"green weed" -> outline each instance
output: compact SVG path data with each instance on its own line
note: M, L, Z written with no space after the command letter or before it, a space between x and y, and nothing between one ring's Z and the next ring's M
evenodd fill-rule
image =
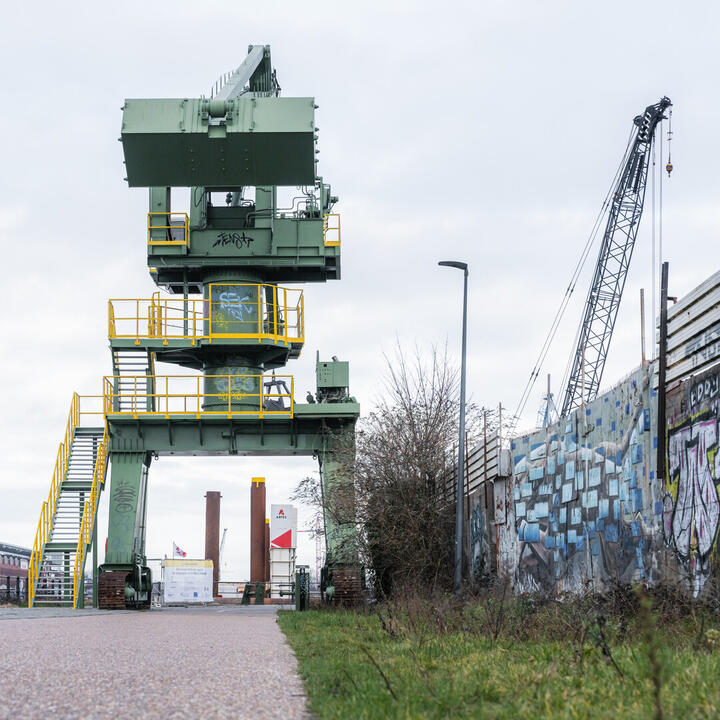
M712 718L720 715L718 630L704 626L701 650L697 649L698 629L692 621L680 618L669 624L646 618L652 610L638 602L639 611L626 616L594 614L590 606L574 605L498 599L504 606L500 621L498 605L470 602L460 607L452 601L387 606L375 612L338 611L280 612L278 621L296 654L313 713L319 718L551 718Z

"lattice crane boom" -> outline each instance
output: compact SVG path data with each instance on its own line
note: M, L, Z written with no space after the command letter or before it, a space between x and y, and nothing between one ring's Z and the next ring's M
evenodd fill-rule
M604 234L591 286L587 297L568 383L565 390L561 415L565 415L596 397L600 384L642 214L650 155L656 127L665 116L664 111L672 105L668 97L663 97L659 102L646 108L643 114L634 118L634 135L629 143L624 165L613 193Z

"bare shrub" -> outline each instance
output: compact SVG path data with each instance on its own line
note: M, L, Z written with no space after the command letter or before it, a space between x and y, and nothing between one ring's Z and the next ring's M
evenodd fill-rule
M417 347L412 355L406 354L398 344L393 354L387 357L384 390L371 412L360 419L355 437L331 438L335 460L339 466L332 496L325 492L318 478L306 478L296 490L294 498L322 507L327 521L347 522L351 516L357 524L358 547L376 596L381 601L401 588L427 593L452 587L455 510L454 497L447 497L446 485L455 465L459 415L459 372L449 361L446 348L439 350L434 347L425 356ZM478 436L479 416L474 405L467 403L466 425L470 443Z

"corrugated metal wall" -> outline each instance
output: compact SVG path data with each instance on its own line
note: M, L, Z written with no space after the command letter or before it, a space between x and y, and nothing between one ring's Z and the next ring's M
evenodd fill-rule
M720 272L717 272L679 301L668 308L667 375L668 386L673 382L704 371L720 360Z
M499 440L495 432L488 434L487 440L478 444L466 454L465 472L466 476L465 480L466 494L471 494L478 490L484 482L493 482L499 473ZM452 472L448 474L445 484L446 497L451 500L455 498L457 473L455 467ZM455 447L450 463L456 462L457 452Z

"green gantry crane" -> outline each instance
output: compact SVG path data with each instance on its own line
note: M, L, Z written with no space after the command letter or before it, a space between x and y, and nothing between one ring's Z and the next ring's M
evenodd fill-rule
M303 289L282 284L340 279L340 220L330 186L316 175L315 98L282 98L267 46L250 46L245 62L217 82L209 98L129 99L124 103L121 137L129 186L148 187L147 252L151 276L160 290L147 299L110 299L107 325L114 373L103 380L101 422L86 428L82 397L75 395L47 501L43 504L30 565L30 606L54 602L82 607L85 558L91 546L97 559L97 509L110 465L109 524L104 563L94 573L94 602L105 608L143 607L150 604L152 581L145 554L146 500L150 460L163 455L312 455L318 458L326 499L343 483L338 446L350 452L360 405L349 395L349 363L333 360L316 364L317 392L307 403L296 403L293 376L276 372L300 355L305 341ZM338 600L353 600L361 590L353 519L341 523L326 517L327 564L323 572L325 591ZM178 212L173 204L173 189L190 187L190 212ZM298 187L290 207L278 208L277 187ZM183 372L158 374L155 363L178 365Z

